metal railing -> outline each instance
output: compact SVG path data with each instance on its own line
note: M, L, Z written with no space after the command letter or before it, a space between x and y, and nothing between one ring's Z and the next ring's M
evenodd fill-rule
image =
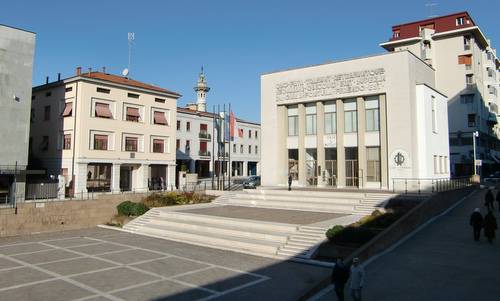
M200 150L199 152L199 156L204 156L209 157L211 156L211 152L210 151L206 151Z
M211 134L207 132L203 131L200 131L199 134L199 138L204 139L212 140L211 139Z
M452 190L464 188L472 185L470 177L462 177L460 178L452 178L454 179L446 178L393 178L392 181L393 193L409 194L430 194L439 192Z

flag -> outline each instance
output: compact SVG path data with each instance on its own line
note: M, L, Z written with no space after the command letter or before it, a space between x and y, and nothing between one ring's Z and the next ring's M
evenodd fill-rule
M230 135L231 141L234 141L235 135L235 130L236 120L233 112L231 110L230 115Z
M230 117L228 113L226 112L224 112L224 142L229 142L230 140Z

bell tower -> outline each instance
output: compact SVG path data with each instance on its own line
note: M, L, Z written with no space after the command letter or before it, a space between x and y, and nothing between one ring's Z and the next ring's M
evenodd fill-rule
M196 106L198 111L206 112L206 93L210 91L210 87L208 87L206 81L204 71L202 65L198 81L196 87L194 87L195 92L196 91L197 95L197 99Z

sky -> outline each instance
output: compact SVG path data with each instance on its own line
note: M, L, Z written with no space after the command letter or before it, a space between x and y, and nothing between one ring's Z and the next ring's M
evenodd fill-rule
M128 49L127 32L135 32L131 58L130 77L180 93L179 106L196 100L194 89L202 64L211 90L207 95L208 110L218 104L230 103L237 118L260 122L260 75L266 72L385 52L378 44L390 38L392 25L424 19L431 15L443 15L467 10L487 37L492 40L493 47L500 48L499 18L500 0L353 0L347 1L327 0L264 0L193 0L171 1L150 0L134 1L124 0L44 1L6 0L1 3L0 23L32 31L37 34L33 75L33 85L43 84L47 75L52 82L60 72L63 78L73 76L78 65L84 70L105 68L108 73L119 74L128 66ZM431 10L429 3L435 3Z

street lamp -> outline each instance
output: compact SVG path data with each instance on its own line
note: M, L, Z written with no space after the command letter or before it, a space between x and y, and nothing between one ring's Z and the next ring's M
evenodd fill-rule
M473 146L474 164L474 174L476 177L477 173L477 169L476 152L476 137L479 137L479 133L478 131L474 131L473 134Z

